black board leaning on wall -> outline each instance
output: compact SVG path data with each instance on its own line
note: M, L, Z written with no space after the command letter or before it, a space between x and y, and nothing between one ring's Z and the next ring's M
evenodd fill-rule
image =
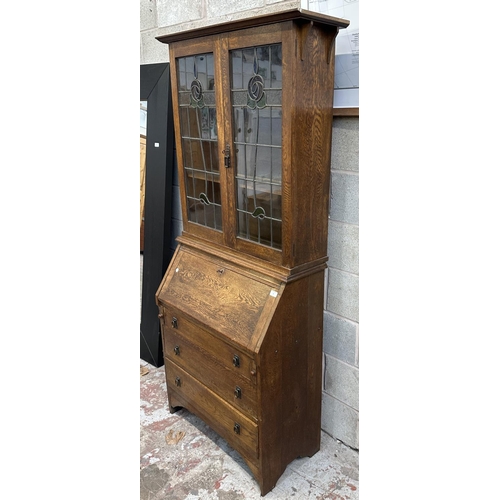
M144 233L143 270L140 333L140 358L156 367L164 365L158 309L155 302L155 295L170 261L172 186L174 159L174 138L169 63L140 65L140 101L147 101L147 124Z

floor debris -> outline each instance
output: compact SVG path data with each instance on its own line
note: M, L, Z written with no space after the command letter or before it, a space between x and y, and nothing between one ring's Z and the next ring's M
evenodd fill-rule
M179 443L179 441L183 439L185 435L185 432L181 431L179 431L174 434L173 430L171 429L170 429L166 436L166 443L170 445Z

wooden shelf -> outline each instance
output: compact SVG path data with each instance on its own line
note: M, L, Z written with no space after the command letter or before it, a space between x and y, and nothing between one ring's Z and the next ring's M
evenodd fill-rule
M356 108L333 108L333 116L336 117L348 117L350 116L355 117L359 117L359 109L358 107Z

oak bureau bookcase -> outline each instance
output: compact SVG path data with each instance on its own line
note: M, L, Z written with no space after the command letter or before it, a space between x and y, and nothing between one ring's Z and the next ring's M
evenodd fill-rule
M335 40L339 29L349 26L347 21L297 9L157 37L160 42L169 43L175 132L184 227L176 252L156 294L161 323L168 396L171 412L182 406L200 417L241 454L260 486L262 496L272 489L288 464L299 456L311 456L319 450L321 423L323 299L327 249Z

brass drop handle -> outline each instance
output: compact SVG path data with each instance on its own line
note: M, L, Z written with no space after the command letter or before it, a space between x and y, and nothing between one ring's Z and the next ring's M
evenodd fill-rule
M173 317L171 322L172 328L178 329L176 328L178 328L178 321L176 317Z
M173 350L174 350L175 355L180 355L180 347L177 345L176 345Z
M238 386L236 386L234 393L235 398L240 399L241 399L242 393L241 388Z
M233 358L233 365L236 367L240 367L240 360L238 355L234 355Z
M240 433L241 427L240 429L240 424L236 423L234 423L234 425L233 429L235 433L239 435Z
M181 381L180 377L176 377L175 380L175 385L179 387L181 386Z

